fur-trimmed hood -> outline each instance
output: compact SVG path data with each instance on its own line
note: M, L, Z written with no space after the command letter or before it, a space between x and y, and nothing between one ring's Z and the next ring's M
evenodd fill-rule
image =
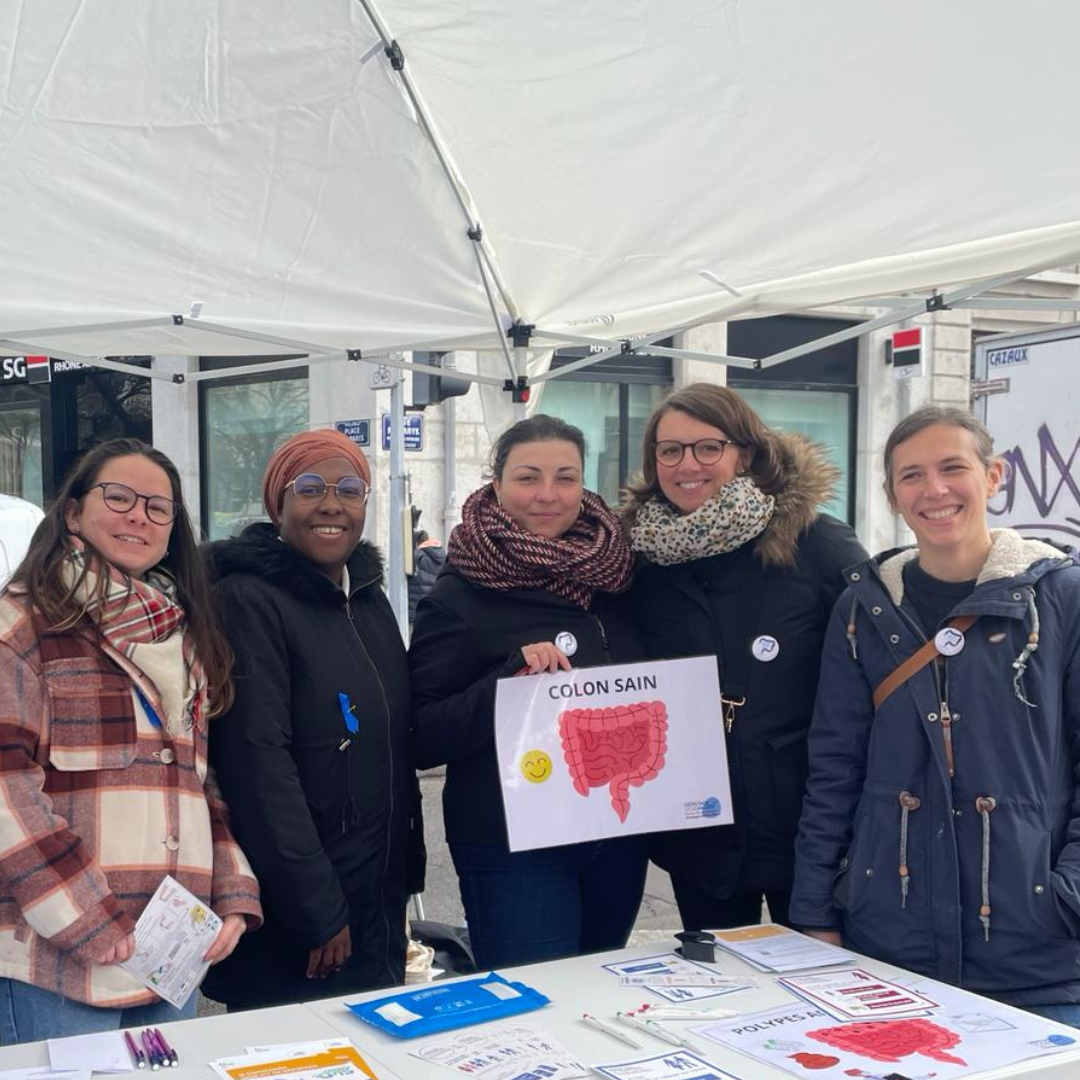
M779 434L777 438L784 458L784 472L788 479L784 487L774 494L776 504L772 519L754 543L755 554L763 566L790 567L795 564L799 537L818 518L820 506L834 495L840 476L840 469L830 460L824 447L799 434Z
M240 536L206 545L202 551L212 579L217 582L235 573L250 573L286 590L302 601L310 603L340 603L341 591L316 566L296 549L281 540L276 528L268 522L257 522L246 527ZM347 561L351 595L364 588L381 583L383 576L383 559L378 549L362 539Z
M995 580L1011 580L1028 572L1040 562L1048 561L1044 570L1059 562L1071 561L1069 553L1042 541L1025 538L1011 529L991 529L992 547L976 581L976 586ZM918 557L918 547L887 551L877 558L878 572L894 604L900 605L904 594L903 567Z

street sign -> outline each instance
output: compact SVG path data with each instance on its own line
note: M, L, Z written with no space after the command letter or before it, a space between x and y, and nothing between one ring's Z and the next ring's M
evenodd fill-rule
M370 444L370 419L358 419L356 420L344 420L335 422L335 428L355 443L359 448L368 448Z
M404 447L405 451L420 452L423 448L423 416L419 413L409 413L404 416ZM382 449L387 452L390 448L390 437L391 423L390 414L382 414L381 430L382 434Z

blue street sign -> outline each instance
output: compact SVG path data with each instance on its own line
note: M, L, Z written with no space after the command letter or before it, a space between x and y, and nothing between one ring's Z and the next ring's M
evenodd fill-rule
M404 418L404 450L417 452L423 450L423 416L419 413L407 413ZM387 452L390 448L390 414L382 414L382 449Z
M366 448L370 446L370 420L366 419L348 420L334 422L338 431L345 435L359 447Z

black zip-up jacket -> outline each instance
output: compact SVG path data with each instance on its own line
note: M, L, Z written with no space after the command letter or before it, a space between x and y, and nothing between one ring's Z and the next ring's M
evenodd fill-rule
M244 936L232 958L212 968L208 993L234 1005L294 999L307 985L312 996L402 982L405 946L406 866L411 826L421 828L410 749L411 700L404 644L381 586L383 565L376 549L362 541L348 561L349 598L297 550L280 541L272 525L249 525L239 538L214 544L208 549L227 637L236 654L235 701L230 711L211 724L210 755L230 811L233 830L260 880L267 931ZM327 941L349 923L354 956L345 985L333 980L305 980L303 966L310 949ZM354 709L357 731L347 730L341 694Z
M415 705L416 763L421 769L447 764L443 795L446 836L449 842L506 845L507 837L494 734L494 705L497 679L514 675L524 666L521 645L554 640L562 631L573 633L578 646L570 660L575 668L646 659L639 634L628 612L624 596L596 593L589 611L543 590L499 590L473 585L449 564L419 606L409 654Z

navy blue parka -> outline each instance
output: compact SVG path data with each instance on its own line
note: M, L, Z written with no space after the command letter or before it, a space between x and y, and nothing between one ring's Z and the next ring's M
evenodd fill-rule
M1017 1005L1080 1002L1080 565L1055 547L999 529L974 590L949 616L977 615L958 654L930 663L892 693L874 714L873 689L926 641L910 601L903 594L903 564L917 556L916 548L886 555L845 572L848 585L830 620L810 741L810 777L798 837L791 921L804 928L841 929L846 945L866 954ZM950 776L945 727L951 734L954 775Z

